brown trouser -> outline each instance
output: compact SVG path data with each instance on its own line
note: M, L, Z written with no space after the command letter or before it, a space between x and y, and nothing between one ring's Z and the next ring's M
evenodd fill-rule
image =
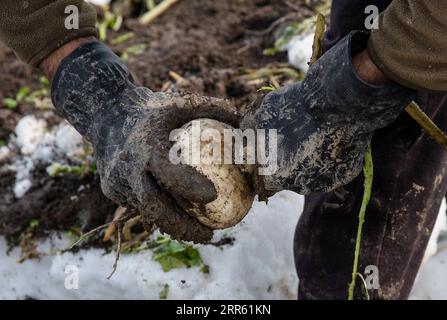
M372 149L374 164L374 178L372 196L366 214L359 264L359 272L363 273L366 266L372 265L378 267L380 290L370 290L371 298L390 299L404 299L408 297L420 265L443 198L447 190L447 152L424 133L418 125L406 114L402 114L396 122L389 127L376 132L372 142ZM304 210L297 227L295 238L295 261L300 282L299 291L299 298L330 299L345 299L347 295L347 286L351 279L352 266L359 211L363 194L363 184L364 178L362 173L351 183L333 192L325 194L317 194L306 197ZM420 94L419 102L425 111L443 130L447 130L447 96L443 94Z
M372 149L374 164L374 180L371 200L367 209L360 254L359 271L362 275L367 266L374 266L378 268L378 276L379 289L368 291L373 299L405 299L409 295L420 265L443 198L447 190L447 152L423 132L419 126L404 112L396 122L390 126L375 133L372 143ZM299 291L299 299L346 299L348 283L351 279L359 211L363 194L363 173L351 183L333 192L325 194L316 194L306 197L304 211L298 224L295 236L295 258L298 275L300 280ZM326 38L326 47L332 45L351 30L361 28L363 24L362 12L365 1L351 0L338 0L333 3L330 29ZM426 113L445 131L447 130L447 94L420 94L418 101ZM390 0L375 0L381 9L385 8ZM360 286L357 286L357 298L361 293Z

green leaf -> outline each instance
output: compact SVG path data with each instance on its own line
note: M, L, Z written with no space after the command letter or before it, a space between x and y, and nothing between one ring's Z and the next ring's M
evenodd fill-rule
M174 241L166 237L159 237L155 242L157 245L154 251L153 260L159 262L164 272L170 271L171 269L187 267L188 268L202 265L202 260L199 251L191 245L187 245L178 241Z
M103 21L98 24L98 30L99 38L101 41L105 41L107 37L107 22Z
M271 92L277 90L275 87L271 86L264 86L257 90L258 92L263 91Z
M123 17L120 15L116 15L112 20L110 23L110 28L114 31L119 31L122 25L123 21Z
M90 164L88 169L86 165L78 166L72 166L55 164L51 166L50 173L48 174L52 177L55 177L64 174L69 174L76 175L81 177L84 175L93 175L96 171L97 169L96 162L94 162Z
M129 33L126 33L117 37L116 37L109 42L113 45L117 45L125 42L134 37L136 35L132 32L127 32Z
M6 141L5 141L1 139L0 140L0 148L6 146Z
M160 263L161 266L163 271L166 272L170 271L172 269L187 267L187 266L184 262L184 261L180 255L172 254L170 255L156 255L154 256L154 260Z
M29 223L29 228L34 229L38 227L39 225L39 220L35 219L32 219Z
M30 88L26 86L22 87L21 87L16 95L16 98L17 102L21 102L30 92Z
M45 86L49 86L50 83L49 82L48 78L44 77L46 76L41 76L39 79L39 81L41 85L47 87Z
M3 100L3 106L5 106L5 107L10 109L14 109L18 106L18 102L14 99L10 98L6 98L4 99Z
M166 300L168 296L169 290L169 285L167 284L166 283L161 291L160 290L159 296L160 300Z
M25 98L25 101L28 102L33 102L37 99L44 98L42 97L47 97L49 94L48 89L44 88L34 91Z
M279 49L275 48L268 48L263 50L263 55L268 56L275 56L279 51Z
M200 270L201 272L205 274L209 274L210 272L210 267L208 265L204 264L203 264Z
M143 53L146 47L146 45L144 44L136 44L128 48L121 54L121 58L123 61L127 61L131 55L139 55Z
M145 44L136 44L130 47L126 50L128 53L137 55L143 53L146 46Z

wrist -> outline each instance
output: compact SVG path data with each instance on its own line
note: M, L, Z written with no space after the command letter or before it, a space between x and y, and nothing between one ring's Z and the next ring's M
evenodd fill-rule
M53 75L51 87L51 98L56 110L75 127L77 131L93 142L93 131L94 123L114 123L116 117L125 114L126 108L117 109L115 102L123 98L123 92L135 88L129 71L119 58L104 43L97 41L91 41L76 48L60 62Z
M394 82L386 76L375 64L372 60L367 50L364 50L354 56L353 61L354 66L360 78L364 81L369 84L376 85L388 85Z
M81 46L87 43L96 41L96 37L83 37L70 41L54 51L42 61L39 67L45 75L51 82L59 66L63 59L69 55L75 50Z

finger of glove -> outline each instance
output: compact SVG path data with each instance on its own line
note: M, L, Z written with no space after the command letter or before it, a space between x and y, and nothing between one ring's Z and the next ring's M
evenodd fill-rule
M151 150L149 160L147 164L147 171L151 173L156 179L158 184L175 196L179 196L194 203L206 204L213 201L217 198L217 193L213 183L205 176L192 167L185 164L174 164L169 157L169 151L163 149L155 148ZM160 141L159 147L162 143Z
M258 110L261 106L264 100L265 96L257 96L257 98L253 101L245 108L243 116L241 118L239 125L241 129L248 129L246 128L256 129L255 115Z
M167 194L161 191L153 178L148 176L147 184L151 187L145 191L144 200L139 209L142 216L142 220L145 228L152 228L153 224L160 228L161 232L169 234L173 238L178 240L191 241L198 243L207 243L212 237L213 230L198 222L198 220L188 214L182 209L177 206L175 200Z
M209 118L237 127L239 123L239 115L236 108L230 101L222 99L191 94L183 96L177 95L157 94L160 119L164 117L165 121L163 128L170 130L176 129L189 122L201 118Z

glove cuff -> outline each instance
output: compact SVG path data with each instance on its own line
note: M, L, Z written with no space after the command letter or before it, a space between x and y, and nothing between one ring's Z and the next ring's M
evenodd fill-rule
M399 84L385 85L376 85L370 84L361 79L353 63L353 56L366 48L370 33L359 31L353 31L334 46L313 66L309 70L307 77L303 84L305 89L318 91L318 88L314 88L315 84L322 84L327 88L324 87L325 95L318 95L326 101L320 102L311 101L305 104L308 112L324 125L331 126L342 123L350 123L361 127L361 132L370 132L386 126L395 120L400 113L416 96L416 92ZM308 95L314 98L315 95Z
M115 54L105 45L99 42L91 42L79 47L64 59L59 66L52 83L51 94L52 101L57 111L75 127L77 131L91 140L95 119L104 114L113 116L115 110L124 90L134 88L133 79L127 68Z

